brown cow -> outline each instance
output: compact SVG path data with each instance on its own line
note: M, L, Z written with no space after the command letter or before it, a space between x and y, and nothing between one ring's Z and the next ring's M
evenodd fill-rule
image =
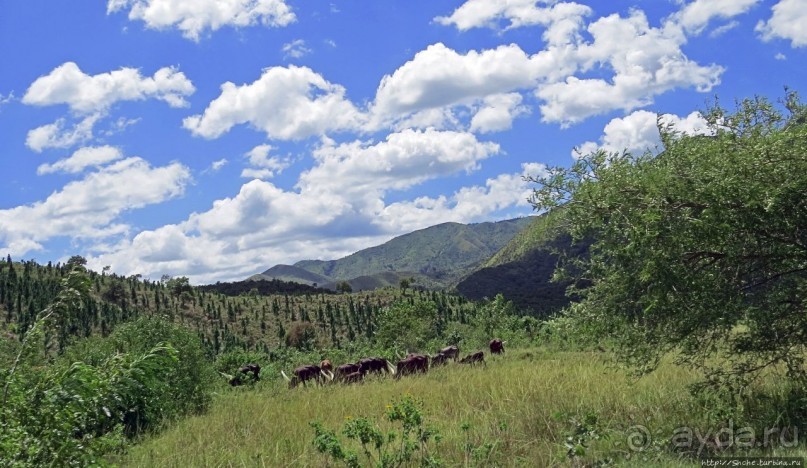
M452 345L444 348L437 353L440 354L446 355L447 358L451 358L455 361L459 358L459 354L460 350L457 346Z
M481 363L486 365L484 358L484 354L482 351L478 351L467 356L463 358L458 362L461 364L472 364Z
M356 373L362 373L363 375L363 370L360 364L349 363L337 366L334 372L334 376L335 380L341 381L348 375Z
M443 353L444 352L440 352L435 355L431 356L431 360L430 367L434 367L447 364L449 357L448 355Z
M490 341L489 346L491 354L502 354L505 352L504 347L505 342L497 338Z
M333 374L325 373L319 366L313 365L309 365L305 366L296 367L293 372L294 376L293 378L289 378L282 370L281 373L285 379L289 382L289 388L294 388L301 383L305 386L307 381L312 380L321 384L323 381L323 377L330 380L333 380Z
M321 361L319 366L323 371L327 372L331 372L333 371L333 367L331 361L327 359Z
M406 375L418 372L427 373L429 366L429 357L425 355L411 354L398 362L397 367L396 378L400 378L401 375Z
M362 381L364 377L364 373L360 371L356 371L348 374L343 375L340 380L343 384L357 383Z
M254 382L260 380L259 375L261 368L259 364L249 363L240 368L239 371L244 374L252 373Z
M357 364L361 365L363 372L368 373L372 372L377 373L382 373L386 371L392 374L395 374L395 369L393 365L387 360L383 358L377 357L370 357L358 360Z

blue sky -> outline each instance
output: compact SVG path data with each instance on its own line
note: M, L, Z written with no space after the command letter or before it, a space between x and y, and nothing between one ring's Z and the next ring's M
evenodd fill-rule
M239 280L278 263L337 258L413 230L448 221L481 222L530 215L529 188L522 175L539 175L546 165L570 165L574 148L642 151L658 144L657 115L686 132L704 131L698 111L716 96L725 104L756 94L777 100L786 85L803 93L807 66L807 0L680 0L586 1L484 0L450 1L136 0L81 2L28 0L0 5L0 174L0 254L47 263L83 254L95 270L108 266L118 274L189 276L194 283Z

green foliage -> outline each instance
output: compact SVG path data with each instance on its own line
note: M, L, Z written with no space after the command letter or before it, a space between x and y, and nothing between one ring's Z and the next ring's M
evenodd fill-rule
M349 282L345 281L341 281L336 285L337 292L345 293L349 293L352 292L352 288Z
M564 445L566 457L573 463L583 461L592 442L601 439L606 439L610 436L601 426L598 415L594 412L589 411L582 416L576 416L566 417L562 414L555 415L556 419L566 419L572 428L567 434L564 441ZM605 458L590 466L605 466L611 464L610 458Z
M316 348L318 343L316 328L314 325L308 322L294 322L291 326L285 338L287 346L295 348L302 351L310 351Z
M122 445L124 433L133 414L145 414L158 419L160 411L152 397L168 390L161 378L162 370L178 360L176 350L167 345L160 345L141 355L115 354L95 366L80 362L62 366L55 366L15 383L8 406L9 414L4 423L0 447L0 461L5 466L83 466L102 463L101 455Z
M702 370L706 377L703 387L727 388L736 394L747 388L749 382L776 368L803 387L807 382L804 331L807 327L807 246L804 239L807 220L807 111L795 93L789 91L779 107L762 98L744 99L733 113L715 105L704 112L709 134L692 136L676 132L670 127L659 123L664 149L658 156L596 152L579 158L571 168L552 168L548 176L534 179L538 185L532 200L537 209L552 209L563 206L567 228L576 239L594 238L589 257L575 259L562 269L567 278L590 280L590 287L579 291L583 302L569 306L568 314L579 332L612 339L620 358L642 373L655 369L663 355L675 351L679 361Z
M400 301L382 310L379 316L375 338L378 345L384 348L406 351L410 351L425 349L427 343L439 336L436 329L437 319L437 309L434 303L421 301L413 304L405 301Z
M148 428L155 428L163 421L203 409L209 401L214 376L197 336L182 328L159 320L142 319L120 327L108 338L93 338L76 343L50 365L42 368L41 359L21 357L11 371L0 373L5 382L6 403L2 407L3 420L0 441L0 463L4 466L85 466L103 463L102 455L122 446L128 438ZM43 315L27 336L39 336L37 324L45 323ZM31 347L23 342L23 352Z
M143 353L163 342L168 343L177 350L178 358L174 363L161 369L161 379L167 388L159 394L153 395L155 403L159 406L160 418L153 420L149 418L140 418L137 423L143 428L150 427L164 419L171 419L179 415L201 411L209 404L216 375L213 369L210 356L205 352L197 335L184 327L157 318L142 318L133 322L125 324L117 328L110 337L110 341L118 353Z
M320 422L310 422L315 431L313 443L318 452L335 461L339 461L352 468L364 466L373 466L384 468L407 466L412 462L417 462L420 466L435 467L442 465L441 460L430 453L429 446L430 442L439 443L442 437L435 429L424 426L422 403L410 396L405 397L387 406L385 413L387 421L395 425L400 425L400 429L392 429L385 433L371 420L363 417L355 418L348 418L343 427L342 433L347 439L359 442L361 454L366 462L362 464L358 451L347 449L340 440L335 431L325 429Z

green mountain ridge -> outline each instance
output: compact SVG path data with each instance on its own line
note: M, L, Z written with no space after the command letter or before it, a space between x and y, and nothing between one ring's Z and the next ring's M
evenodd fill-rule
M472 224L444 223L400 236L378 246L367 248L337 260L304 260L291 265L277 265L251 278L269 279L273 278L331 287L346 280L354 290L363 290L397 284L403 278L415 278L415 285L431 289L451 287L463 277L472 272L510 241L532 222L532 216L502 221Z
M495 297L498 293L511 301L521 310L528 311L537 316L548 316L566 306L571 300L565 295L570 282L553 282L552 278L559 259L558 251L570 256L580 256L586 254L589 242L573 243L570 235L564 228L562 211L555 212L534 217L530 225L520 232L506 245L492 256L478 268L459 281L455 288L457 292L468 299L477 300Z

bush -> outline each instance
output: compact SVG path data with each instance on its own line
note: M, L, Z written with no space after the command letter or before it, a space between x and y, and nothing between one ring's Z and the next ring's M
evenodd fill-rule
M160 319L150 318L142 318L135 321L118 327L109 338L116 352L123 353L141 354L162 342L168 343L177 350L178 359L173 365L162 370L162 378L167 387L166 391L154 396L154 404L160 408L161 419L170 419L183 414L197 412L206 408L210 401L213 387L216 377L211 361L206 354L199 337L184 327ZM142 428L150 427L160 421L138 418L137 423Z
M383 348L401 351L413 351L425 349L427 343L439 336L436 329L437 315L437 309L435 304L431 302L417 302L413 304L402 300L382 310L378 319L379 324L375 336L377 344Z
M316 327L312 324L308 322L297 322L292 324L291 328L286 336L286 345L304 351L310 351L317 347L317 336Z

